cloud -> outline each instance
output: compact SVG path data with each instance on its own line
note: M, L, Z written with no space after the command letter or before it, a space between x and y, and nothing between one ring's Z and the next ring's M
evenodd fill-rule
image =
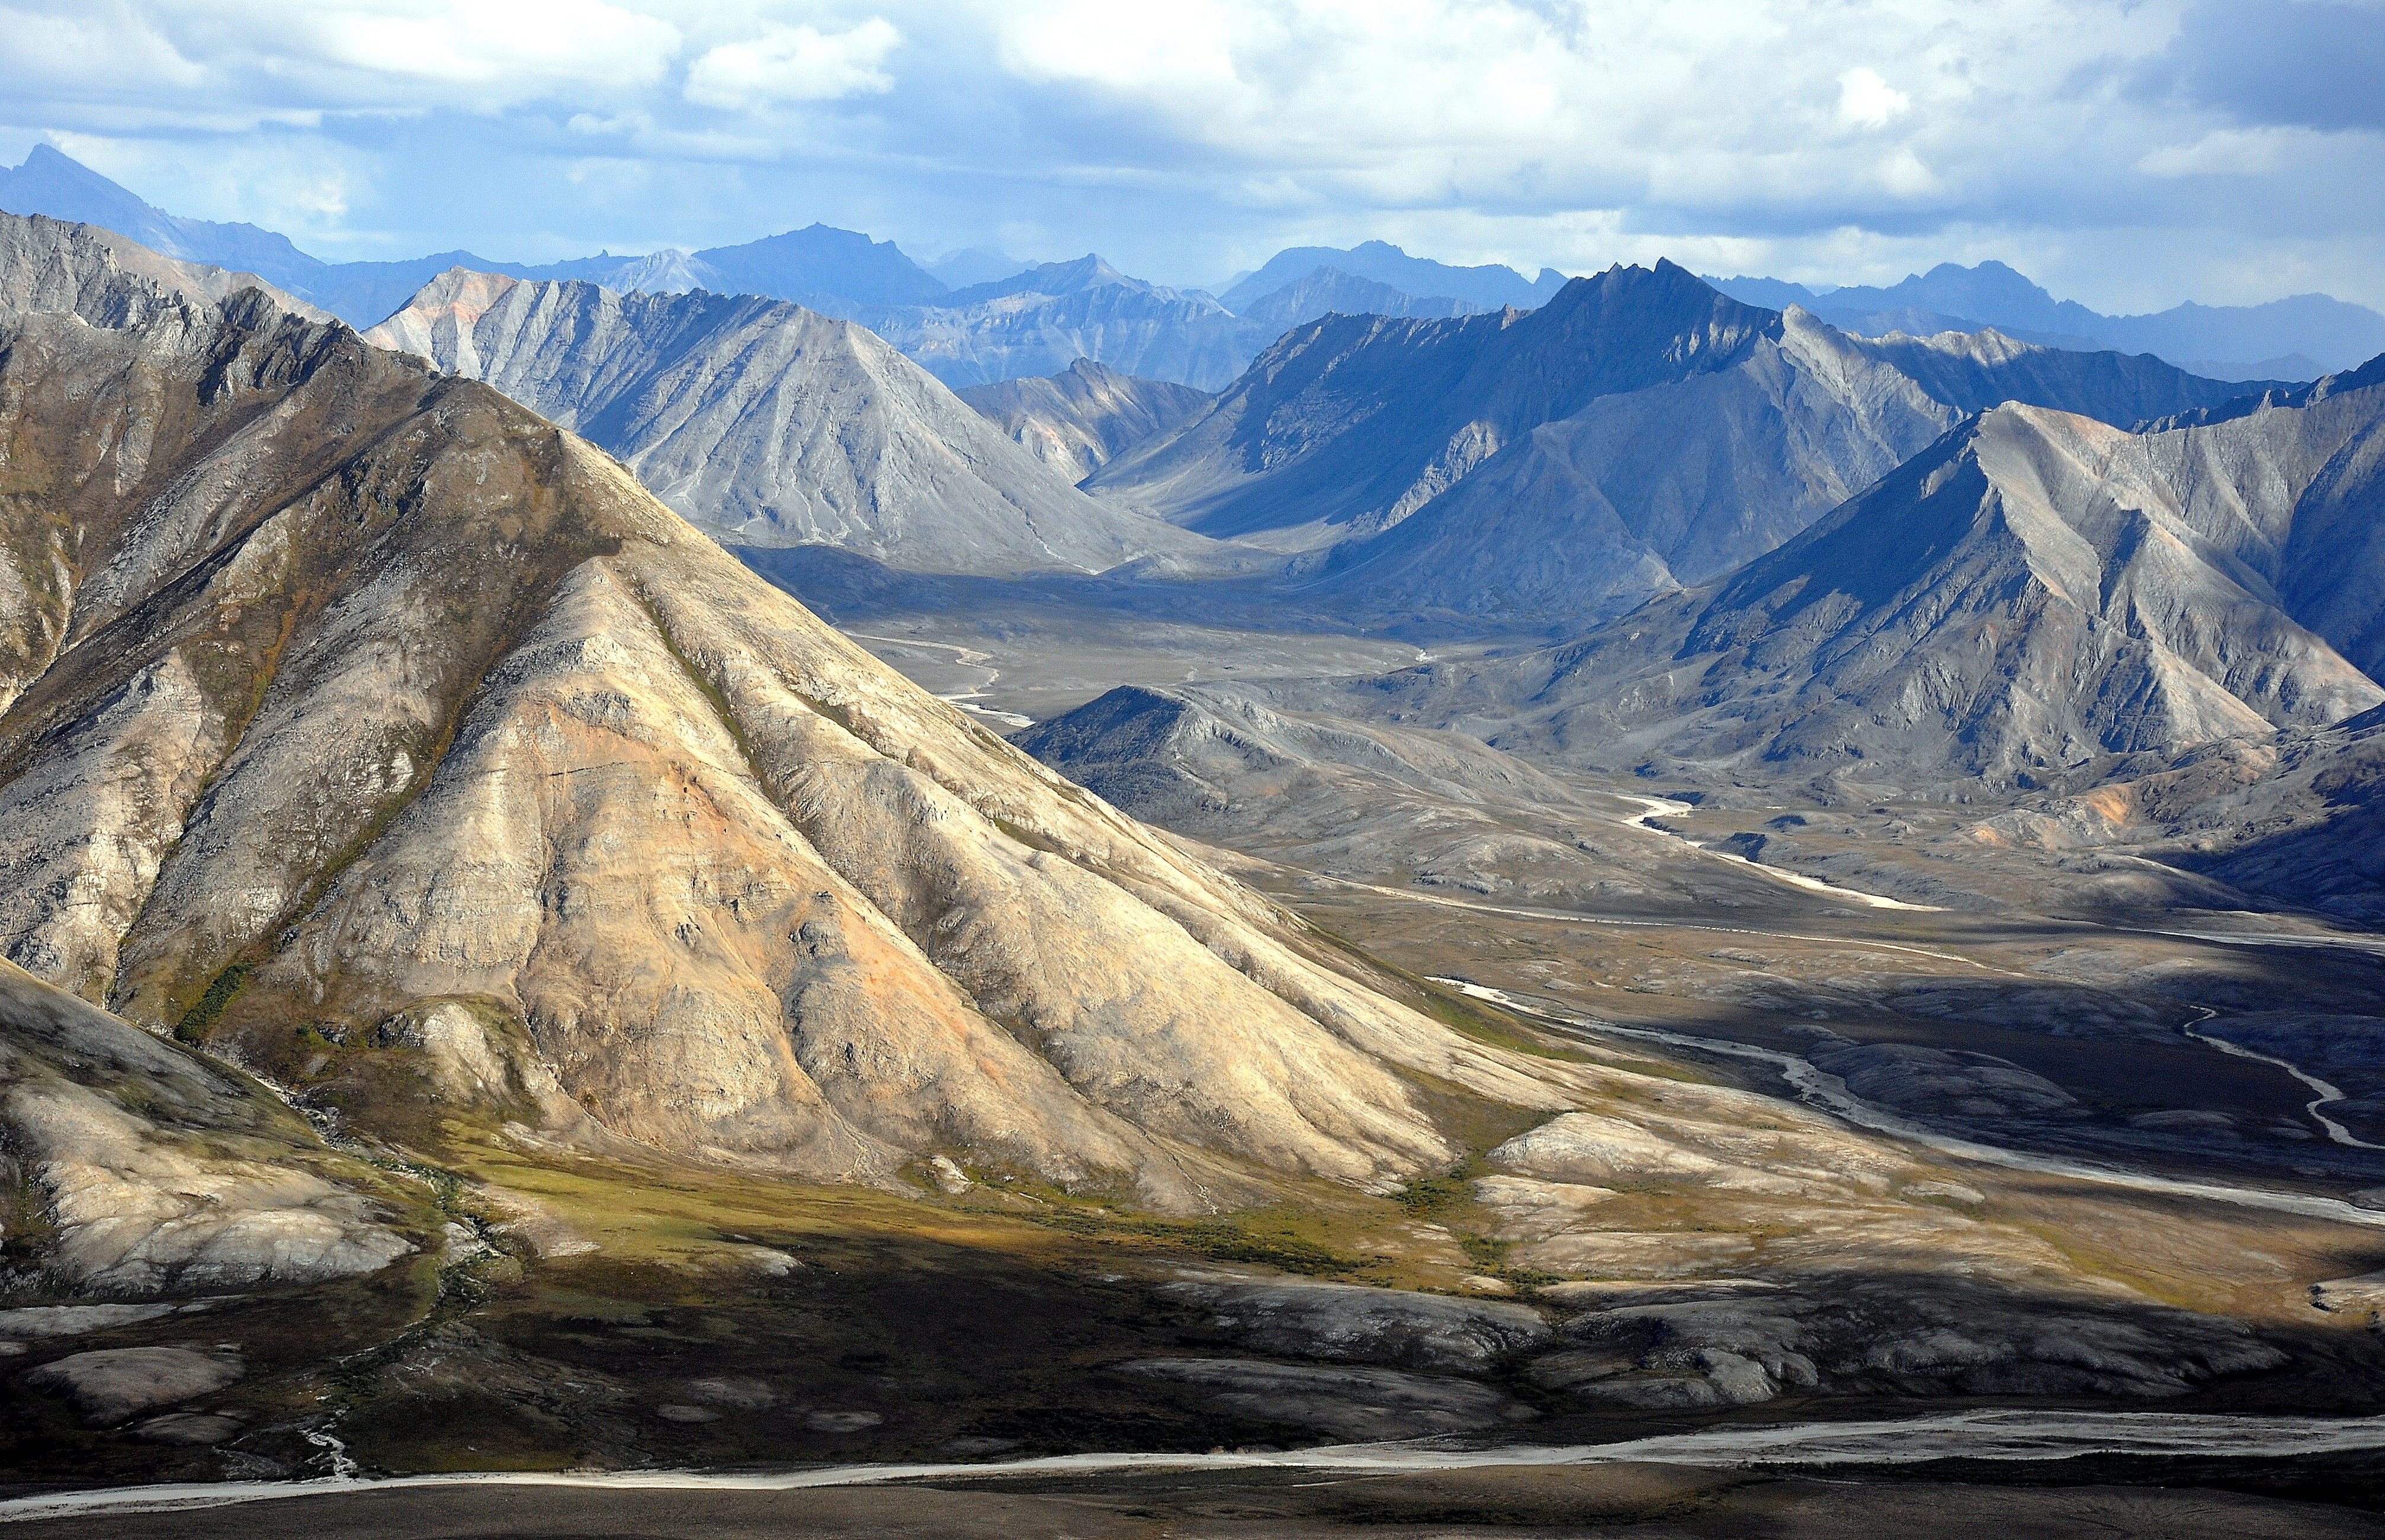
M2169 84L2190 102L2225 111L2241 122L2299 126L2326 131L2385 129L2385 5L2331 0L2205 0L2184 12L2171 45L2147 73L2154 82Z
M1911 100L1909 94L1892 89L1878 72L1866 67L1849 70L1838 79L1841 89L1838 114L1842 122L1869 129L1880 129L1910 109Z
M810 25L768 25L758 37L713 47L691 66L683 91L687 101L732 111L782 101L826 101L893 91L895 81L879 67L903 41L901 32L881 16L838 33L823 33Z
M493 257L733 243L816 219L939 250L992 241L1033 256L1103 255L1159 281L1206 282L1292 244L1396 239L1447 259L1585 268L1667 253L1834 282L1893 279L1938 261L2001 255L2107 310L2267 296L2264 279L2385 300L2385 178L2378 178L2381 0L0 0L0 144L69 131L91 135L144 196L211 219L291 211L336 255L395 256L465 244ZM336 198L303 190L309 161L342 169Z
M2253 130L2218 130L2204 134L2191 144L2162 145L2148 152L2137 160L2136 169L2150 176L2171 179L2196 176L2261 176L2274 171L2308 134L2302 131L2263 128Z

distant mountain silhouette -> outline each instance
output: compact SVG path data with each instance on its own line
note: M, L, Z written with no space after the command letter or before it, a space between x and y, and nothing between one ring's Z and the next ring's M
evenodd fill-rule
M2385 314L2321 294L2300 294L2253 307L2208 307L2191 302L2146 316L2105 316L2074 301L2057 300L2045 289L2004 264L1988 260L1969 269L1945 263L1889 287L1846 287L1817 294L1803 285L1770 278L1708 278L1707 282L1744 301L1779 308L1797 303L1835 325L1870 336L1899 329L1913 334L1996 327L2026 340L2075 348L2083 343L2127 352L2147 352L2216 378L2297 378L2278 372L2278 365L2308 364L2312 373L2352 367L2385 349Z

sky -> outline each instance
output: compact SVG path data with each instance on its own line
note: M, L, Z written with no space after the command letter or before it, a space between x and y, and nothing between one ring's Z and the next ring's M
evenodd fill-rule
M893 239L918 257L983 244L1034 260L1101 254L1154 282L1212 287L1286 245L1388 239L1421 256L1580 272L1667 256L1697 271L1883 283L1942 261L2000 259L2101 310L2135 313L2188 300L2237 305L2318 290L2385 309L2385 0L959 0L813 5L764 0L0 0L0 157L47 140L171 212L267 225L324 258L391 257L460 247L511 261L732 244L818 220Z

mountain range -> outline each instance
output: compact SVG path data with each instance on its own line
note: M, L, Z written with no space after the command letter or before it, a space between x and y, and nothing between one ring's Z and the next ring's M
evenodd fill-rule
M1427 667L1367 687L1414 720L1465 724L1499 743L1617 768L1819 784L1840 795L1948 794L1957 787L2026 789L2107 770L2122 757L2340 722L2385 700L2385 557L2375 534L2385 505L2385 357L2352 374L2128 432L2081 416L2009 403L1971 418L1802 533L1709 588L1669 594L1565 645L1482 665Z
M1093 255L1074 261L1028 265L980 248L955 255L931 274L889 243L819 224L734 246L620 257L606 254L544 264L506 263L458 250L400 261L322 262L259 227L188 219L163 212L45 144L17 169L0 168L0 208L99 225L176 258L254 272L293 296L367 329L387 319L441 274L457 268L535 282L585 282L625 293L681 294L698 290L787 299L826 315L862 321L953 386L1051 375L1087 357L1130 375L1217 389L1287 327L1334 308L1369 307L1400 314L1455 314L1480 306L1452 294L1491 290L1524 301L1531 292L1507 269L1450 269L1375 242L1349 252L1306 249L1270 265L1289 274L1281 284L1253 288L1232 307L1197 291L1177 292L1128 276ZM1370 275L1387 272L1437 288L1419 297Z
M428 358L444 372L480 380L611 450L659 496L721 539L752 546L830 543L912 570L994 573L1038 570L1100 570L1146 554L1192 555L1205 544L1123 504L1089 499L870 330L785 301L707 293L624 294L584 281L530 281L456 269L431 282L365 340Z
M2385 315L2320 294L2300 294L2252 307L2207 307L2189 302L2157 313L2107 317L2074 301L2061 300L2002 262L1986 261L1967 269L1948 262L1888 287L1854 286L1816 291L1787 281L1758 278L1707 279L1715 287L1750 303L1783 309L1793 303L1848 331L1877 336L1899 331L1917 335L1997 328L2017 337L2064 348L2152 353L2197 373L2226 380L2303 379L2352 367L2385 349Z
M126 327L60 309L0 317L0 395L16 496L5 504L0 729L0 949L24 970L125 1020L227 1055L387 1137L437 1139L437 1119L511 1122L588 1150L644 1148L816 1178L885 1184L929 1158L1188 1212L1247 1196L1255 1172L1380 1188L1456 1158L1413 1075L1528 1106L1567 1106L1564 1071L1473 1044L1394 1000L1270 906L1084 794L872 659L694 532L597 449L493 390L284 311L253 290L214 307L151 287ZM118 272L106 311L146 281Z
M2042 349L1992 333L1874 342L1846 335L1795 308L1785 314L1740 304L1668 262L1571 282L1542 308L1434 320L1334 316L1293 329L1198 419L1130 450L1092 478L1091 488L1136 496L1193 531L1298 554L1305 591L1337 595L1372 615L1444 613L1472 623L1566 628L1624 610L1675 585L1706 582L1767 551L1936 439L1964 415L2015 398L2122 424L2230 399L2240 387L2190 376L2155 359Z

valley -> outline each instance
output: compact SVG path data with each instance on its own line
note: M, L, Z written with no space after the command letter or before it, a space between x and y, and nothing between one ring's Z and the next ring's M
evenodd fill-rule
M438 1532L760 1533L795 1510L816 1531L1330 1534L1408 1524L1471 1533L1905 1534L1921 1504L2053 1531L2088 1512L2191 1534L2371 1533L2385 1493L2385 841L2378 830L2380 363L2247 391L2159 360L1979 332L1873 335L1733 298L1667 261L1574 279L1420 262L1388 245L1293 252L1217 296L1142 283L1090 257L949 289L884 244L821 228L615 270L437 269L361 333L302 294L56 218L6 215L0 230L0 1515L33 1534ZM834 257L854 293L735 279Z

